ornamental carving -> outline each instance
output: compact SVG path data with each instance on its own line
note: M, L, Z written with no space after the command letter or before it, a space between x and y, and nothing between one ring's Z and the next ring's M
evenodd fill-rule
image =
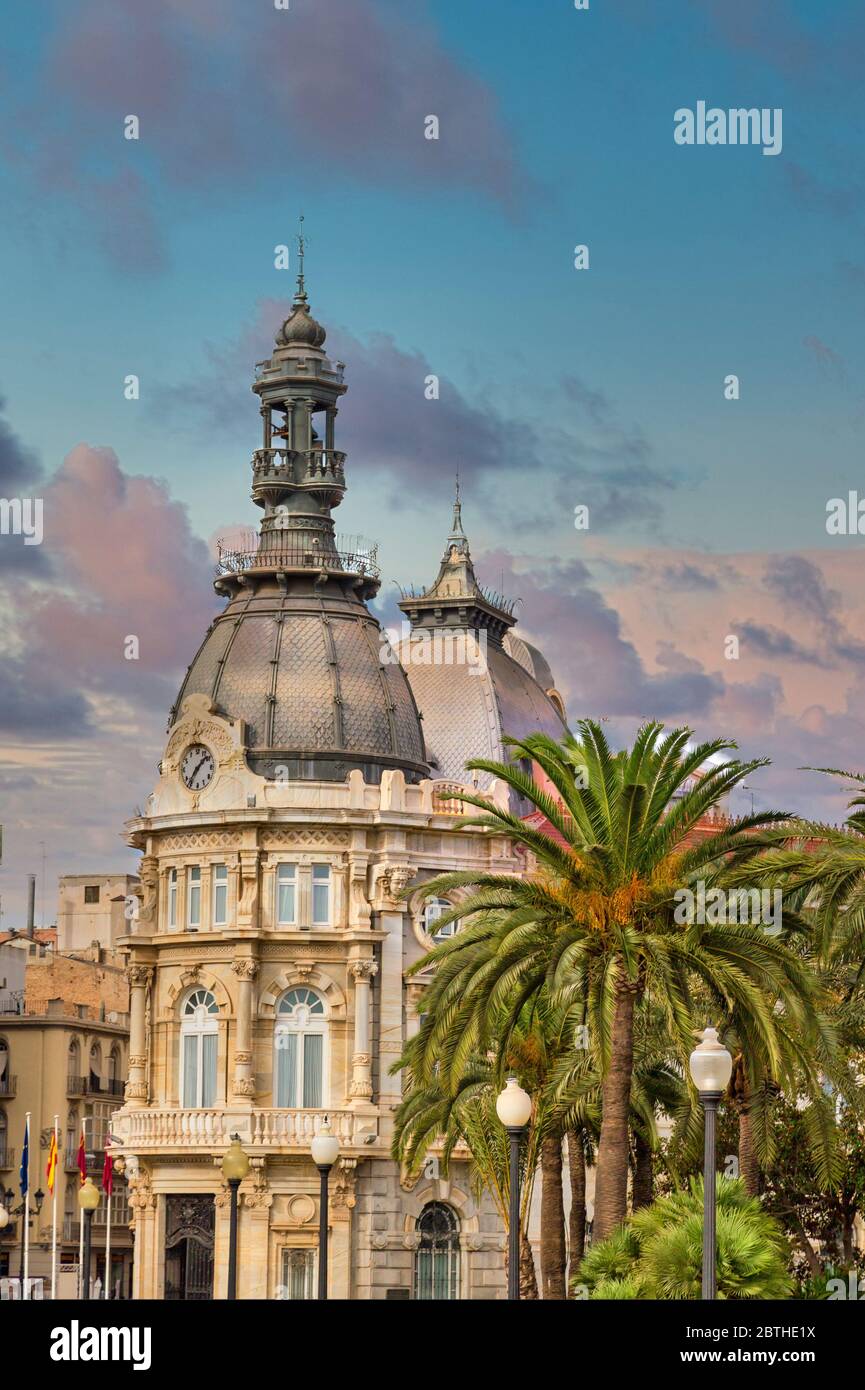
M419 1248L422 1237L421 1232L413 1231L404 1234L402 1243L405 1249L415 1251Z
M141 1100L146 1101L148 1098L148 1087L146 1082L134 1081L126 1081L124 1092L124 1096L126 1100Z
M356 1175L357 1159L347 1157L340 1160L335 1176L331 1200L331 1204L335 1209L349 1211L356 1206Z
M251 1190L247 1191L245 1200L248 1208L255 1210L267 1210L273 1204L273 1195L268 1188L264 1161L254 1161L251 1174Z
M382 1251L388 1249L388 1233L376 1232L371 1234L370 1241L371 1247L375 1250Z
M154 973L153 967L137 964L133 964L127 967L127 978L131 987L138 987L149 988L152 982Z
M356 982L366 981L370 983L372 979L378 972L378 965L376 961L371 959L353 961L349 964L349 969Z
M413 866L402 865L386 866L380 873L377 884L381 900L395 907L406 908L401 896L416 874L416 870Z
M233 1094L237 1097L250 1098L254 1098L256 1093L256 1088L254 1080L250 1078L236 1078L233 1085Z
M251 982L256 978L258 971L258 962L248 957L236 958L232 963L232 970L237 976L239 980Z
M236 848L236 838L231 832L223 831L202 831L196 832L169 834L164 835L160 841L160 851L165 854L178 851L196 849L221 849L230 850Z
M146 1054L130 1054L129 1059L129 1065L130 1069L138 1069L146 1067L148 1058Z
M183 721L177 728L168 741L163 761L163 770L176 770L182 753L190 743L202 742L212 750L221 765L229 761L235 751L233 742L226 730L213 720L200 718L189 721Z
M140 860L139 875L142 887L142 895L137 912L137 921L140 929L155 923L158 892L158 859L152 855L146 855Z
M262 848L270 850L306 846L324 852L331 850L335 846L346 846L349 842L349 835L347 831L326 829L328 830L294 829L268 829L261 832L260 841Z

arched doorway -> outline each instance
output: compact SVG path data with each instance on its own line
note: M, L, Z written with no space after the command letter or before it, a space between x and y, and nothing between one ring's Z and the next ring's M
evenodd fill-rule
M460 1295L460 1259L459 1226L457 1215L451 1207L441 1202L434 1201L425 1205L417 1221L416 1229L421 1238L415 1254L414 1298L428 1300L458 1299Z
M213 1262L215 1209L213 1195L168 1195L166 1201L165 1270L165 1299L176 1301L205 1301L213 1298Z

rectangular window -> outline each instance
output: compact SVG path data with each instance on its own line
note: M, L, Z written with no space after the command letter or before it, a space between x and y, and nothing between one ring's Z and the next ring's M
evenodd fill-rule
M315 1250L287 1249L283 1253L283 1298L290 1300L313 1300L315 1258Z
M85 904L98 904L100 900L100 885L87 885L84 889L84 900Z
M188 871L188 899L187 928L199 927L201 922L201 866L191 866Z
M278 925L290 925L296 922L296 866L289 864L279 864L277 870L277 905L276 917Z
M170 869L169 878L168 909L168 922L169 928L175 928L177 925L177 886L178 878L177 869Z
M278 1035L277 1056L277 1092L276 1105L280 1108L293 1109L297 1107L297 1091L296 1084L299 1035L293 1033L283 1032Z
M220 926L227 924L227 908L228 872L227 865L213 865L213 925Z
M314 925L330 925L330 883L331 871L328 865L314 865L312 871L312 920Z
M199 1038L194 1035L188 1035L183 1038L183 1088L182 1103L185 1108L198 1108L198 1072Z
M323 1036L319 1034L306 1034L303 1039L303 1108L317 1109L322 1107L323 1079Z

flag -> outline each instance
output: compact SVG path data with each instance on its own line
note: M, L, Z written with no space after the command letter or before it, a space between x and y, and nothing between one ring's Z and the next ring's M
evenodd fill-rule
M110 1148L106 1147L104 1154L104 1161L102 1177L102 1188L106 1195L111 1196L113 1189L113 1163Z
M52 1129L46 1173L48 1191L53 1195L58 1155L56 1137L56 1130Z
M30 1133L29 1118L25 1119L25 1132L22 1153L19 1177L19 1181L20 1191L22 1198L26 1198L29 1190L29 1137Z
M85 1142L84 1128L82 1124L80 1141L77 1156L77 1164L80 1175L80 1181L83 1186L87 1177L87 1162Z

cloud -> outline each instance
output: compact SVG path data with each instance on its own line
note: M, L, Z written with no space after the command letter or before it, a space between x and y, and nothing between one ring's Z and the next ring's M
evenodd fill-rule
M723 691L723 680L706 672L699 661L683 658L671 642L661 645L658 673L650 672L635 645L623 635L620 616L594 587L588 567L580 560L546 565L522 562L505 549L480 556L477 569L497 575L503 572L506 593L522 598L520 632L541 648L551 665L560 688L566 692L570 719L582 717L691 718L705 712Z
M466 495L481 491L486 513L504 527L508 527L515 483L544 474L550 482L545 492L534 490L535 516L519 498L519 527L543 530L579 503L590 505L591 529L604 531L658 521L662 515L661 500L678 482L652 464L652 448L639 428L619 425L610 399L571 376L565 377L545 401L541 419L505 414L479 391L471 398L420 351L400 345L390 333L372 332L361 339L343 327L328 327L326 349L332 359L346 362L348 392L339 410L340 445L349 452L349 484L354 472L392 474L401 484L387 493L391 508L401 509L417 494L444 502L452 494L453 474L441 461L457 460ZM152 417L195 436L202 421L225 436L249 443L253 422L249 390L252 363L272 353L275 332L291 310L290 300L260 300L248 324L234 340L204 346L204 370L185 382L157 385L150 394ZM434 374L438 380L439 399L426 399L425 383ZM504 473L512 480L506 490L498 485Z
M277 11L273 5L239 5L229 0L86 0L64 11L43 49L28 88L33 94L6 119L14 158L34 178L36 197L71 200L109 260L129 273L152 272L166 264L166 250L153 208L163 185L199 198L216 189L273 188L274 167L264 142L273 137L279 148L279 182L340 177L399 189L459 188L515 212L538 190L522 167L492 88L447 48L430 20L384 0L293 0L289 11ZM140 120L140 140L124 139L123 121L130 113ZM438 116L439 139L425 139L425 119Z

